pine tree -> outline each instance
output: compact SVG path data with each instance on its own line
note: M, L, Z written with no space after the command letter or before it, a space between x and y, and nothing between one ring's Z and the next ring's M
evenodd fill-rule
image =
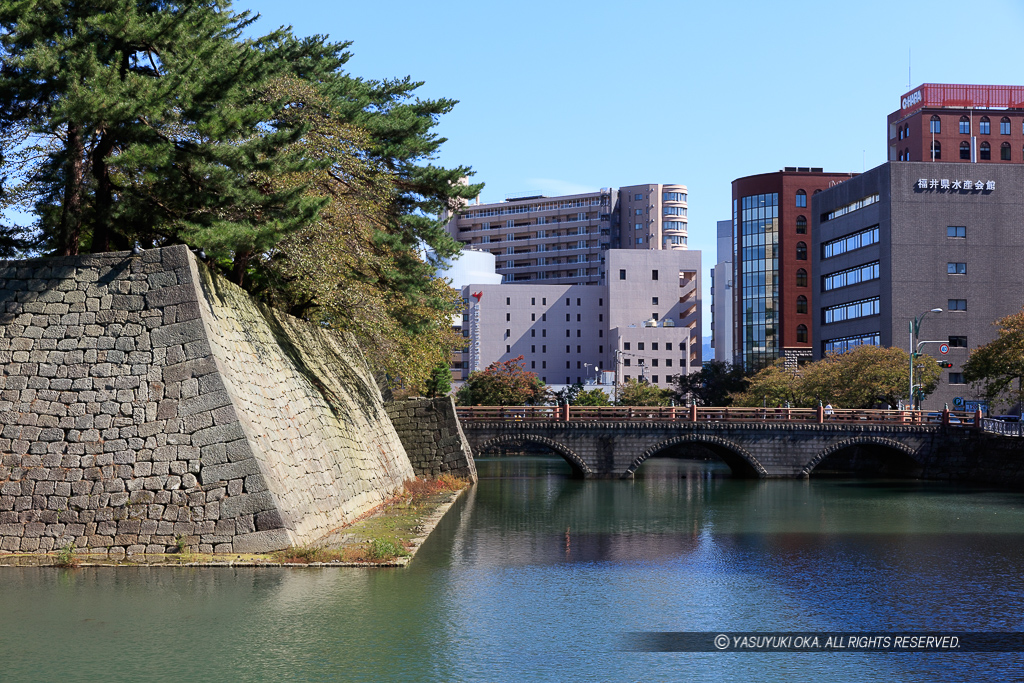
M302 128L276 125L276 103L260 97L261 88L274 74L260 41L240 41L240 33L252 20L246 13L233 14L224 0L162 2L151 0L95 0L86 4L65 0L23 0L0 5L0 128L9 127L4 156L15 155L17 178L11 195L23 204L34 203L41 246L56 253L77 253L82 247L95 251L129 247L135 240L147 245L186 242L224 260L270 247L283 236L314 218L320 205L297 187L268 191L268 178L309 164L287 149L302 135Z

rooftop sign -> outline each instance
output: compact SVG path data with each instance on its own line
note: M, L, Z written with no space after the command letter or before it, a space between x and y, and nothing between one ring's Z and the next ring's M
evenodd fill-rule
M901 97L900 118L924 107L970 109L968 108L991 109L1024 108L1024 86L945 84L925 83Z

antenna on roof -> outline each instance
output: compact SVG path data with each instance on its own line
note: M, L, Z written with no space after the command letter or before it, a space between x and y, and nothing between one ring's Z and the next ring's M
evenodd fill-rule
M907 88L908 92L911 89L912 85L911 69L912 65L912 48L908 47L908 83Z

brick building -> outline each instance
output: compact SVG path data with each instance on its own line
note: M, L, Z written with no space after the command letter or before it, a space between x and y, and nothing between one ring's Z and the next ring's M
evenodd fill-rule
M732 296L732 361L747 367L761 367L782 356L793 364L812 356L813 317L811 313L814 302L809 279L814 258L811 248L812 197L819 192L855 176L851 173L826 173L820 168L787 167L781 171L745 177L733 181L732 254L732 289L716 288L716 296ZM716 273L716 281L725 281L724 273ZM720 254L718 261L728 261Z
M963 85L926 83L912 90L900 99L900 108L888 116L888 160L893 161L935 161L959 163L1024 163L1024 86Z

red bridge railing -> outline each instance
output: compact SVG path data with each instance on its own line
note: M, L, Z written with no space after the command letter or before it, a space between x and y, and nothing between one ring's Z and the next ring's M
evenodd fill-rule
M799 423L878 424L946 424L952 426L980 426L981 414L949 411L836 409L830 411L823 408L739 408L683 406L679 407L653 407L631 406L595 407L561 405L557 406L484 406L456 407L460 422L616 422L633 421L656 422L776 422Z

